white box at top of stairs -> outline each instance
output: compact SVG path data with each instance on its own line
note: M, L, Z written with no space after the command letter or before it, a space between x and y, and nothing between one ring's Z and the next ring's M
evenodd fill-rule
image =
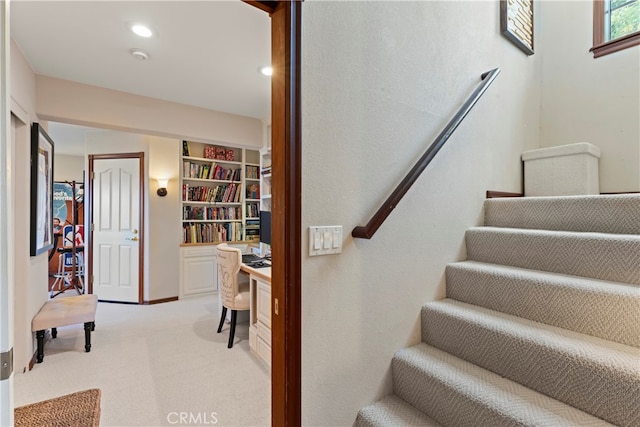
M532 150L522 153L522 159L524 163L524 178L525 196L551 196L599 194L599 165L600 149L592 144L584 142Z

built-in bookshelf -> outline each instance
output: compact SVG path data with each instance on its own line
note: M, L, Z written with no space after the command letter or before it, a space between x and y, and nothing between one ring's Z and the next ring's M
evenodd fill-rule
M260 150L260 185L262 191L260 195L260 210L265 211L271 211L271 168L271 145L269 144ZM260 246L261 254L264 256L270 254L271 250L270 246L262 242Z
M182 244L189 244L232 242L257 240L258 236L254 229L259 227L259 221L256 212L260 199L260 180L259 176L260 164L260 153L256 150L252 150L187 141L183 141L182 154L182 198Z
M247 161L245 164L245 200L244 204L245 212L245 240L258 241L259 239L260 182L260 165L259 152L253 150L247 153Z

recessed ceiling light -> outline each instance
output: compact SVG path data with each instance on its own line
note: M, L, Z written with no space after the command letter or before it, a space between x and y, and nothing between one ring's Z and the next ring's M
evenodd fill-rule
M153 34L152 30L146 26L139 24L135 24L131 26L132 33L133 32L142 37L143 37L147 38L152 36Z
M273 70L271 66L264 66L262 67L261 67L257 70L262 74L268 76L272 76L273 72Z
M130 48L130 53L137 59L143 61L149 59L149 53L141 49L135 48L131 49Z

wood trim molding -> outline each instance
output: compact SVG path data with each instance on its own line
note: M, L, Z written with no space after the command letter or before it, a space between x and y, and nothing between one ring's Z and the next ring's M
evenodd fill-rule
M272 194L272 282L272 416L271 425L281 427L301 426L301 270L302 250L301 197L302 190L301 181L301 52L302 0L287 1L244 1L249 4L269 13L271 17L272 65L274 72L272 79Z
M595 45L588 51L593 52L594 58L596 58L610 54L628 48L635 46L640 45L640 32L636 32L620 38L607 42Z
M171 297L154 300L145 301L144 300L143 305L152 305L162 303L170 302L179 300L179 297L177 296L173 296L175 297Z
M244 2L270 14L274 12L276 10L278 3L278 1L259 0L258 1L250 0L241 0Z
M486 193L486 197L487 199L494 198L515 197L523 197L523 193L507 192L495 191L487 190Z
M292 427L301 425L301 261L302 257L301 194L301 174L300 65L301 11L302 1L282 1L271 15L272 23L272 65L274 69L272 80L272 200L272 250L273 256L272 283L272 426Z

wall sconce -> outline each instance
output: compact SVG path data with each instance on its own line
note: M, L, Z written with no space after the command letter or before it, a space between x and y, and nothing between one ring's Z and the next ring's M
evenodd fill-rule
M158 196L163 197L167 195L167 188L169 179L157 179L158 183L158 187L157 192Z

